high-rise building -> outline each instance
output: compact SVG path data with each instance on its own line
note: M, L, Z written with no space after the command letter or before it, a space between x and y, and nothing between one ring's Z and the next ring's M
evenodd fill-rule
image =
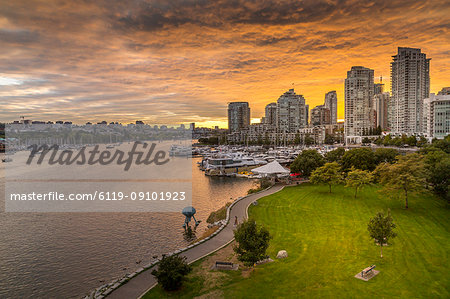
M301 128L306 127L307 122L306 117L305 100L303 96L295 93L294 89L290 89L278 98L277 105L277 128L278 132L285 133L295 133Z
M436 95L433 93L431 93L429 98L424 99L423 104L423 133L426 137L431 138L436 138L441 139L445 137L450 134L450 94L440 94Z
M375 94L373 98L373 102L372 106L375 112L375 127L380 127L384 130L388 129L388 110L390 98L390 93L388 92L383 92L385 93Z
M375 83L374 86L374 95L381 94L384 92L384 84L382 83Z
M371 112L371 105L374 89L374 70L360 66L353 66L350 71L347 72L347 77L345 80L345 124L344 128L345 136L361 136L372 127L370 114Z
M264 123L267 124L276 126L277 103L274 102L267 105L266 104L265 111Z
M391 63L391 90L392 96L389 114L390 116L390 128L393 133L411 135L422 133L423 110L423 99L429 98L430 82L430 77L429 73L430 59L427 59L425 53L421 53L421 49L407 48L399 47L397 55L393 56L393 60Z
M315 126L326 125L331 124L331 112L329 108L325 107L325 105L319 105L312 109L311 110L311 125Z
M327 93L326 92L325 97L324 106L330 110L330 118L331 124L337 124L337 95L336 91L331 91Z
M236 132L248 127L250 124L250 108L248 102L230 102L228 105L228 128L230 132Z

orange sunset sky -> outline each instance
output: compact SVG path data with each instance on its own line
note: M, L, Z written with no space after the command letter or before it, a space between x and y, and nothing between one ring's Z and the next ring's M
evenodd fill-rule
M423 1L392 0L374 1L341 0L325 1L246 1L242 0L196 1L0 1L0 122L18 120L20 116L35 120L64 120L76 123L111 121L126 123L142 120L151 124L171 124L196 122L197 126L215 126L226 127L227 102L239 100L250 102L252 122L264 115L264 105L274 101L294 84L297 93L303 94L311 108L322 103L326 92L335 89L338 94L338 118L344 118L344 79L351 66L360 65L374 69L377 83L381 75L389 91L390 62L398 47L419 47L431 59L431 92L437 93L443 86L450 86L450 1Z

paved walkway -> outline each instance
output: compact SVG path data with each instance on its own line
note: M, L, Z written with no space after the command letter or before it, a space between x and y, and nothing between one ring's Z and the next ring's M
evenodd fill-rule
M226 227L214 237L184 252L179 254L186 257L188 263L191 263L218 250L231 242L234 238L233 230L235 229L234 224L235 216L237 216L239 221L240 222L247 217L247 208L251 203L260 198L280 191L285 185L276 185L271 188L262 192L248 196L242 199L233 206L230 212L230 219ZM153 269L153 267L134 277L128 282L117 289L107 296L110 299L124 299L139 298L145 294L150 289L158 283L155 278L151 273Z

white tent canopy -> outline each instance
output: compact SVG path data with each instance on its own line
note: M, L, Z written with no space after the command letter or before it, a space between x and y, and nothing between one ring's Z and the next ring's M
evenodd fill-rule
M253 173L262 174L267 174L265 175L272 174L283 174L290 173L290 170L287 169L282 166L275 160L275 161L269 163L263 166L253 169L252 170Z

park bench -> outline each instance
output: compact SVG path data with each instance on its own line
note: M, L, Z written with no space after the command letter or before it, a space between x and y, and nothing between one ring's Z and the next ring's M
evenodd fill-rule
M226 262L216 261L215 264L216 269L231 270L233 269L234 265L232 262Z
M362 270L361 275L363 277L367 276L368 274L372 273L372 270L375 269L376 265L372 265L372 266L366 268Z

